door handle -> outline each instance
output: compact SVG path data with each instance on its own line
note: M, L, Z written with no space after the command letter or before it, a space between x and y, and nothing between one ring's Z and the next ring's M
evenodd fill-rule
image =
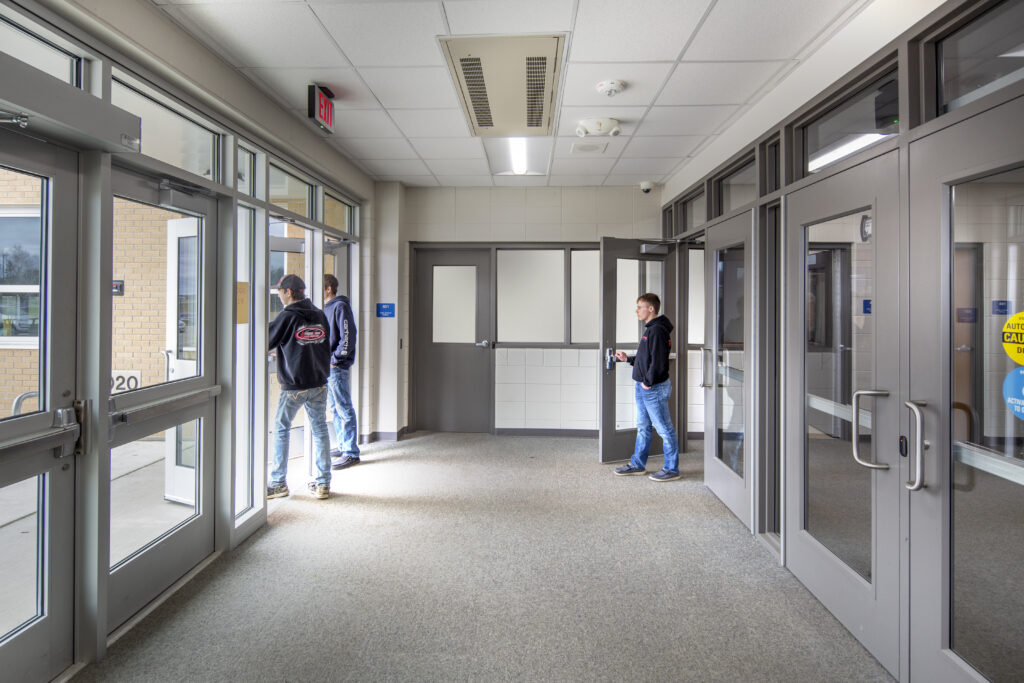
M701 351L701 381L700 388L711 388L712 384L708 383L707 378L705 359L705 354L712 354L713 359L713 350L702 346Z
M615 357L615 352L613 347L606 347L605 364L605 369L609 371L613 370L614 366L617 361Z
M923 439L923 415L920 408L927 404L922 401L906 401L904 405L913 412L916 432L914 452L915 461L914 470L914 480L911 482L906 482L905 486L908 491L917 491L924 488L923 475L923 451L929 446Z
M487 340L485 338L485 340L475 343L475 346L483 348L490 348L491 343Z
M884 390L859 390L854 392L852 399L852 427L851 444L852 456L856 463L866 468L878 470L888 470L890 465L886 464L868 462L860 458L858 442L859 442L859 401L861 396L873 396L884 397L889 395L889 392Z

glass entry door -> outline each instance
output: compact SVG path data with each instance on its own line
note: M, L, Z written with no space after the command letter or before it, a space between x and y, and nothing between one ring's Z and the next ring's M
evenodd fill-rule
M921 405L922 421L908 420L905 433L911 438L907 482L910 516L910 669L913 679L952 681L1019 681L1024 667L1024 597L1020 589L1020 571L1024 564L1024 139L1018 134L1024 115L1024 101L1017 99L911 144L910 247L910 397Z
M753 463L752 424L753 389L749 371L752 357L753 285L752 214L743 214L707 229L705 243L705 345L701 350L701 385L705 394L704 406L705 430L704 467L706 484L748 528L752 528Z
M16 681L51 680L73 663L74 572L75 450L80 431L75 412L77 313L78 156L61 148L0 130L0 673L0 679Z
M784 536L787 566L893 675L899 675L900 613L900 414L900 283L897 155L896 151L792 193L787 203L785 356L786 368L786 499Z
M642 333L642 325L636 317L637 297L646 292L657 294L662 301L661 314L667 316L679 330L675 291L676 245L647 243L641 241L605 237L601 241L601 358L599 444L600 462L627 461L633 453L636 439L635 383L632 379L632 365L615 360L615 351L623 351L634 356ZM670 355L670 378L674 391L669 402L671 418L678 434L685 431L685 425L680 425L678 405L685 397L685 391L681 389L675 350ZM660 437L655 430L652 434L651 452L656 454L664 451ZM679 336L674 329L672 336L674 350Z

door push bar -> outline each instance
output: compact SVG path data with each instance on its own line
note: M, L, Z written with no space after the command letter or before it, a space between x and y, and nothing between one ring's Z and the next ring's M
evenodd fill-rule
M889 392L884 390L859 390L854 392L852 399L852 435L851 442L852 456L856 463L866 468L878 470L889 470L889 464L867 462L860 458L858 445L859 439L859 431L860 427L859 422L859 401L861 396L875 396L882 397L889 396Z
M906 482L905 486L908 491L917 491L925 487L923 479L923 451L928 449L930 446L929 442L923 440L923 416L921 408L927 404L922 401L906 401L904 405L913 412L916 434L914 452L915 461L914 470L914 480L910 482Z

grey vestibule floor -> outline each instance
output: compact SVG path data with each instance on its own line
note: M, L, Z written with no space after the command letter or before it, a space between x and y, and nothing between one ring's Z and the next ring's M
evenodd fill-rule
M613 477L611 466L598 464L595 439L418 433L398 443L371 445L364 450L363 464L335 473L329 500L315 500L304 488L305 463L291 462L292 497L270 503L269 524L236 550L221 557L109 648L107 659L84 669L74 681L441 681L464 680L592 681L888 681L889 675L702 483L702 457L690 453L681 459L684 480L659 484L644 477ZM660 467L660 457L652 457L649 469Z

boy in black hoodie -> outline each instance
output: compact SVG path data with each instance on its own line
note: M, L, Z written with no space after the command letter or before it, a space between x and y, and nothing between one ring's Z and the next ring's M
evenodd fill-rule
M328 322L326 316L304 296L305 284L297 275L287 274L278 283L278 296L285 307L269 325L268 350L277 351L277 374L281 390L276 419L275 447L273 457L273 466L267 486L267 499L289 496L289 492L286 482L291 424L300 407L304 405L315 444L316 480L308 483L309 491L318 499L328 499L331 479L329 434L326 422L327 383L330 361Z
M337 457L332 451L332 469L339 470L360 463L360 451L357 440L357 418L351 396L350 369L355 361L357 333L354 317L348 297L337 293L339 282L335 276L326 273L324 277L324 313L329 323L330 372L328 380L328 409L334 424L338 447Z
M624 352L616 352L616 359L633 365L632 379L636 382L635 395L637 414L637 435L635 451L629 463L614 470L616 475L631 475L644 474L651 444L652 426L662 438L665 458L663 468L648 477L656 481L669 481L680 478L678 467L678 442L671 420L668 403L671 392L671 383L669 377L669 357L673 324L666 316L659 316L660 298L654 293L644 293L637 299L636 316L646 324L635 356L629 356Z

